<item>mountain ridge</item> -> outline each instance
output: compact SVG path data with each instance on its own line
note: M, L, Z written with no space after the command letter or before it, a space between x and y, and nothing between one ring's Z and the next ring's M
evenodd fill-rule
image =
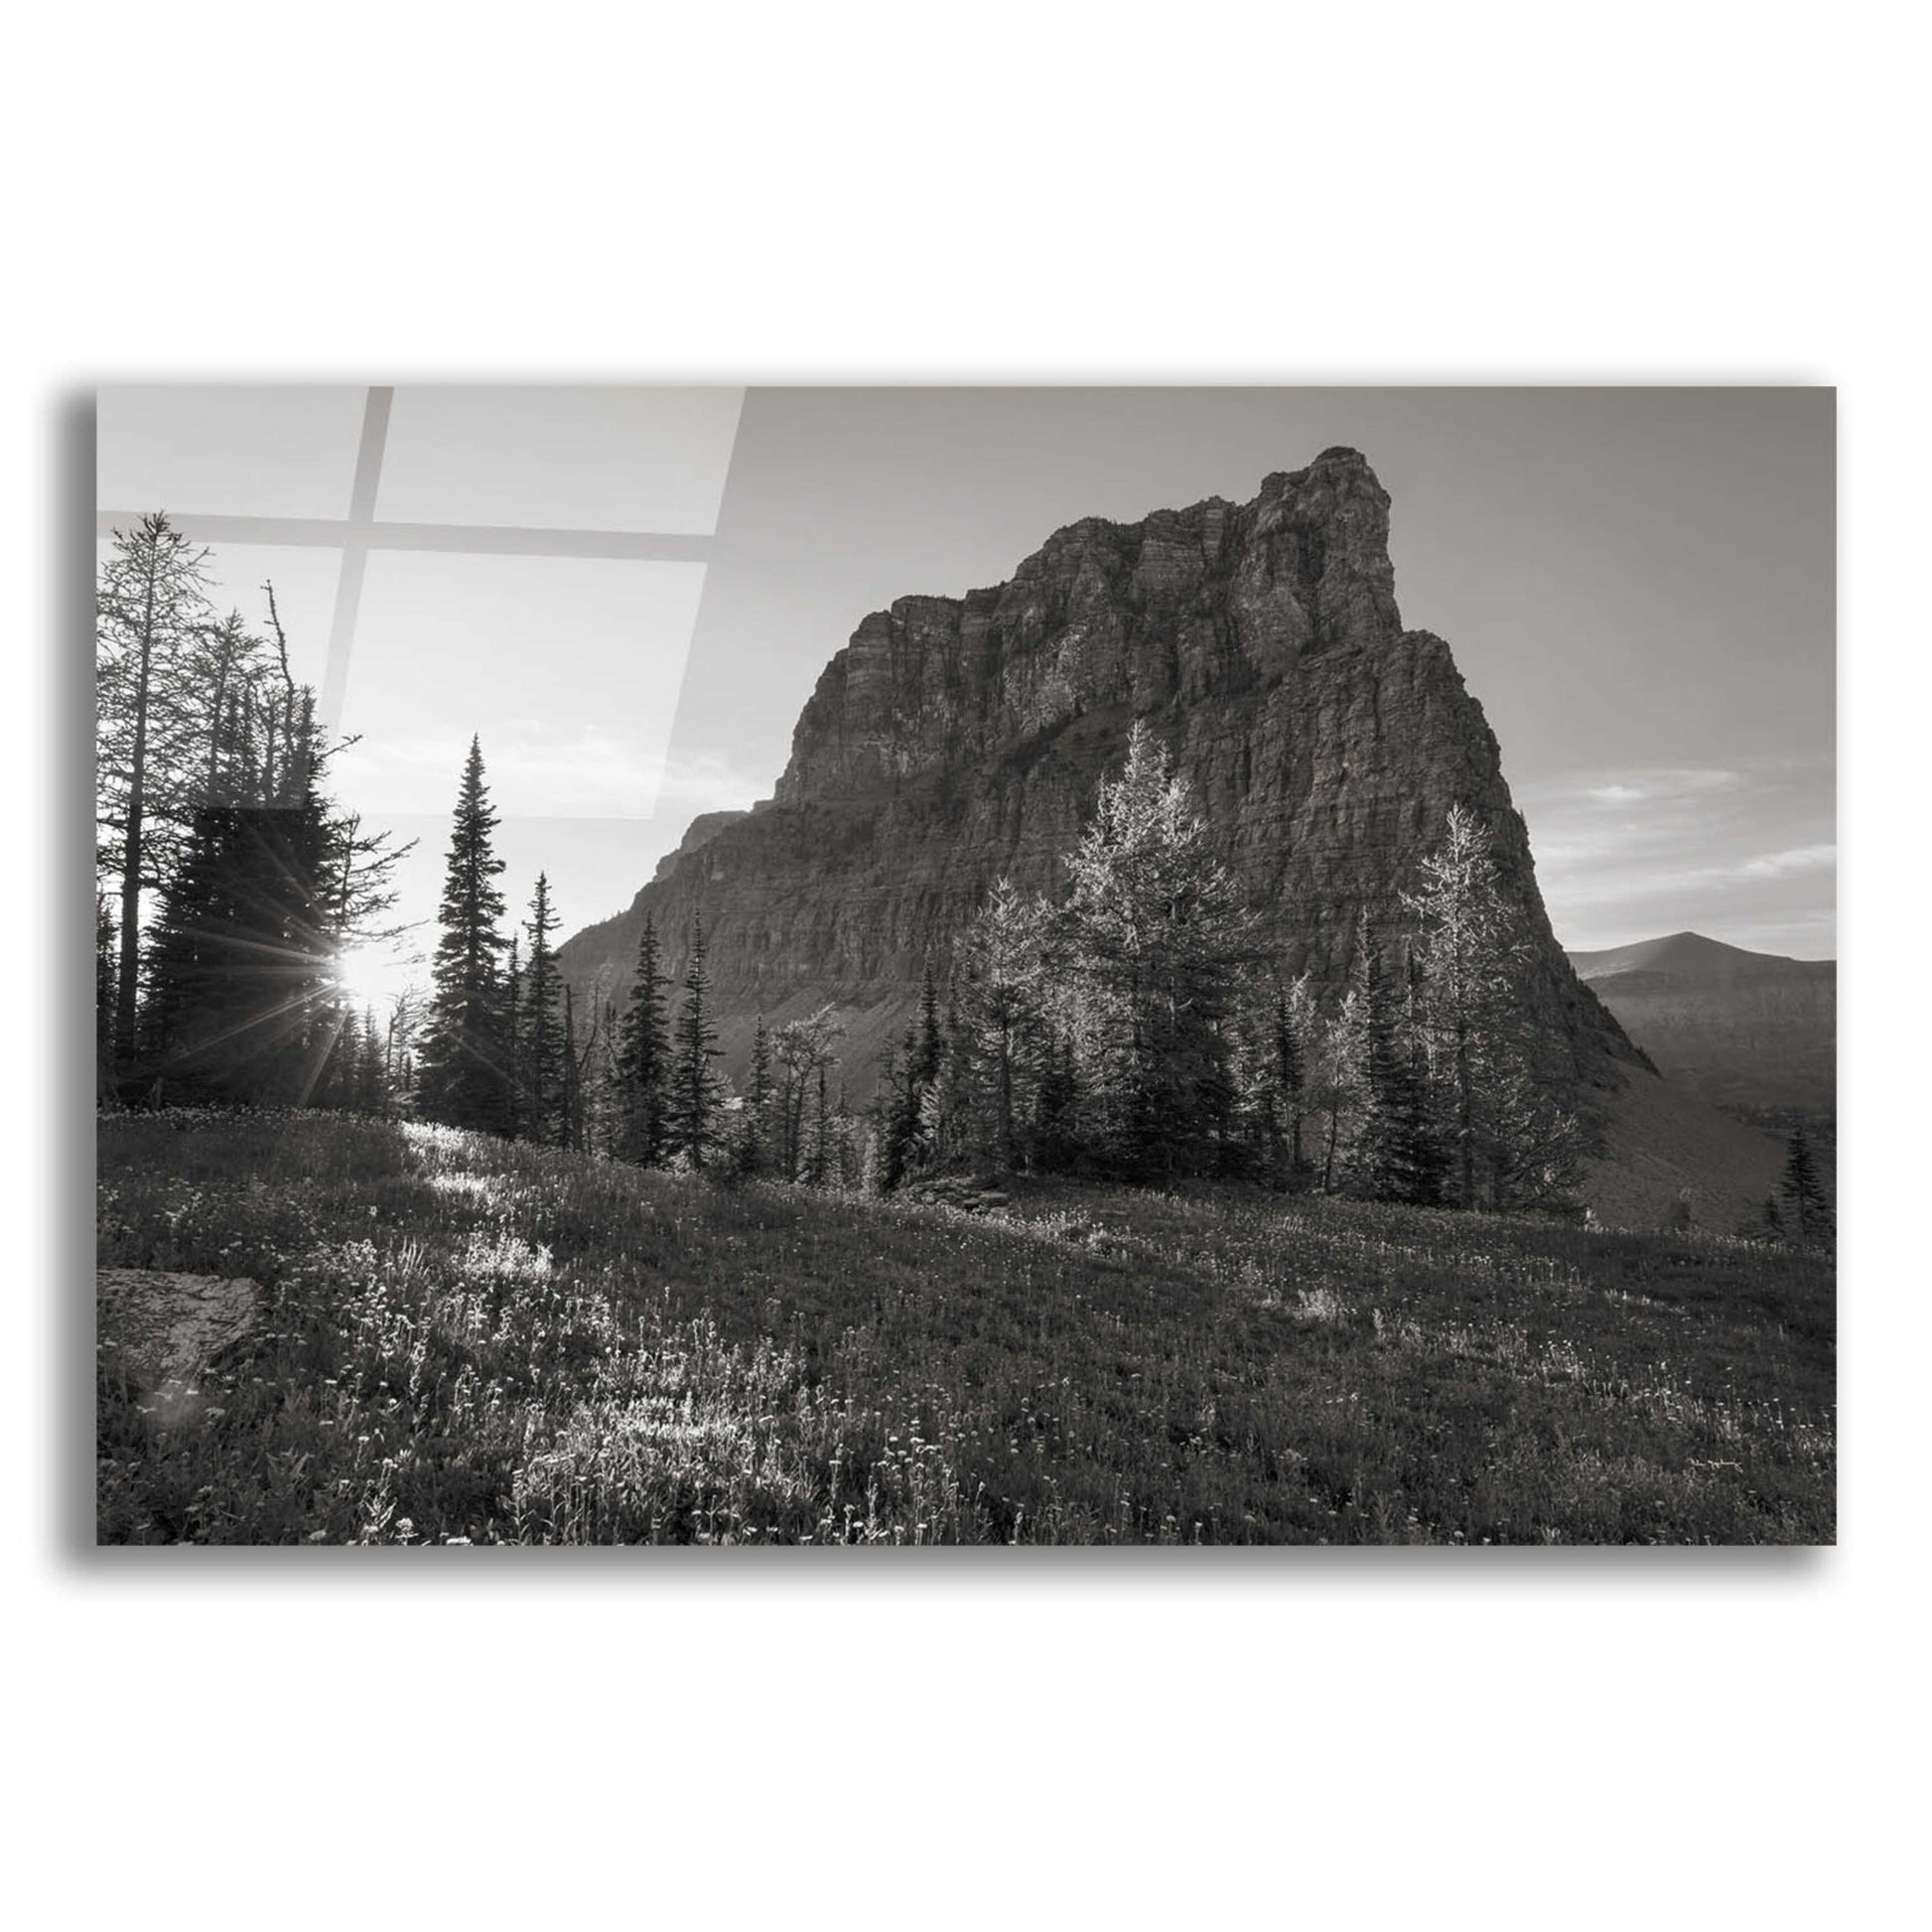
M1571 963L1631 1037L1679 1087L1715 1105L1736 1108L1832 1108L1836 1100L1836 960L1806 960L1746 950L1692 931L1617 948L1570 953Z
M943 983L954 941L999 876L1054 897L1103 774L1119 764L1131 725L1145 720L1188 780L1224 860L1260 910L1281 968L1334 994L1346 982L1362 914L1400 959L1414 932L1404 897L1456 803L1475 811L1489 830L1501 888L1518 912L1529 954L1522 990L1548 1073L1602 1110L1648 1060L1562 953L1537 887L1528 834L1503 773L1501 750L1443 637L1402 624L1388 548L1390 497L1360 453L1334 446L1302 470L1272 472L1246 504L1214 498L1125 524L1089 517L1057 529L1000 585L954 597L906 596L865 617L816 679L770 801L691 842L621 914L572 936L559 962L581 997L624 1001L643 917L653 917L668 972L682 975L695 922L703 918L727 1070L742 1068L757 1016L773 1025L830 1003L846 1026L843 1067L854 1104L870 1096L870 1073L912 1012L928 964Z

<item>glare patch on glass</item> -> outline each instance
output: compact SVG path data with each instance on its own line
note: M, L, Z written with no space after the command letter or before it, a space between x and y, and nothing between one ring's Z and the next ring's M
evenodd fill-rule
M357 385L113 385L97 391L97 503L104 509L164 509L170 512L339 519L347 513L367 391Z
M408 386L395 389L375 512L384 521L607 531L710 533L716 524L744 393L742 389Z

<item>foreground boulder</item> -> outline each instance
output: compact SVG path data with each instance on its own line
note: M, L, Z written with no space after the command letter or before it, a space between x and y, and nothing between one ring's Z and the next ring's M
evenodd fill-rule
M1010 1205L1010 1195L999 1188L984 1187L975 1181L961 1177L939 1176L909 1182L899 1190L904 1198L921 1204L949 1206L969 1213L993 1213L1002 1211Z
M135 1269L103 1269L96 1274L97 1344L103 1364L138 1392L140 1411L159 1428L173 1428L200 1415L206 1405L198 1385L211 1360L253 1327L259 1305L259 1286L251 1279Z

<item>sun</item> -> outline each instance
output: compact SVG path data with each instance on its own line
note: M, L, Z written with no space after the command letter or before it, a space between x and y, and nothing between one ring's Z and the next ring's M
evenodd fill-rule
M333 976L337 987L345 999L357 1010L384 1007L395 993L398 974L404 966L388 948L378 945L350 945L336 957Z

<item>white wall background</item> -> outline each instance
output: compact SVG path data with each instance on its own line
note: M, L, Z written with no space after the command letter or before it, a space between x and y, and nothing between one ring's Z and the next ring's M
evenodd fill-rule
M6 423L11 597L10 826L34 896L10 942L22 1240L6 1293L10 1887L25 1923L846 1924L1874 1925L1900 1917L1923 1732L1923 1242L1908 1224L1923 1106L1905 1087L1926 695L1922 549L1928 424L1916 195L1922 55L1891 8L1747 6L1052 9L814 8L34 8L13 29L6 178L15 186ZM1841 384L1846 1043L1843 1547L1811 1558L1384 1556L735 1563L697 1558L279 1564L79 1553L68 1508L88 1445L59 1310L84 1287L86 1126L64 1101L51 1134L36 1110L72 1070L62 1035L18 1016L71 1006L86 917L72 918L73 705L70 489L56 485L73 394L97 381L170 375L408 379L1806 380Z

